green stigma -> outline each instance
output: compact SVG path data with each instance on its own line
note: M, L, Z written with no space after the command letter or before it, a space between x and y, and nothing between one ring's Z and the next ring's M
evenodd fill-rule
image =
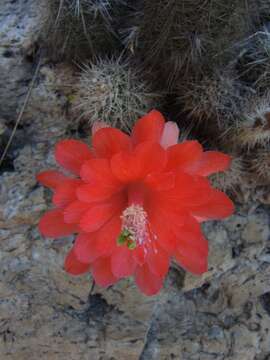
M125 229L123 229L119 236L117 240L117 244L120 246L126 245L128 248L128 249L132 250L136 248L136 243L132 238L132 234L129 230Z

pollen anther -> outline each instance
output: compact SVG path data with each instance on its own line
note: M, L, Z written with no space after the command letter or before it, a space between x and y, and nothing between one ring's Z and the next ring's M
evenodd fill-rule
M137 245L142 245L148 237L147 230L147 214L141 205L131 205L123 211L121 216L122 222L122 231L118 239L118 243L121 241L126 240L123 242L129 241L128 246L130 249L134 248L134 244Z

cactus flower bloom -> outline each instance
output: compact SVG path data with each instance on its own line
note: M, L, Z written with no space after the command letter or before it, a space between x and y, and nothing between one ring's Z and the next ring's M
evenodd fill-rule
M65 270L74 275L91 272L97 284L106 287L125 277L133 276L138 287L146 295L156 294L161 288L171 260L175 259L184 269L198 275L207 271L208 243L200 229L200 222L212 219L222 219L232 215L234 208L233 203L224 193L213 188L207 178L208 175L227 169L230 163L230 156L214 151L205 151L197 141L186 141L178 143L179 129L175 123L165 121L162 115L154 110L137 121L130 136L114 128L95 125L93 133L91 149L85 143L75 140L63 140L56 145L55 156L56 160L71 176L54 170L41 172L37 177L40 182L53 190L53 203L55 208L45 213L38 224L42 235L55 238L77 233L74 244L65 261Z

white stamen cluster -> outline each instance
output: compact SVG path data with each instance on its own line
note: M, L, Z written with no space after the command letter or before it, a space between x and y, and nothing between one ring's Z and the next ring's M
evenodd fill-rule
M138 245L142 245L144 243L148 236L147 229L147 214L141 205L132 205L130 206L124 210L121 216L122 222L122 231L127 230L130 234L131 240L135 241Z

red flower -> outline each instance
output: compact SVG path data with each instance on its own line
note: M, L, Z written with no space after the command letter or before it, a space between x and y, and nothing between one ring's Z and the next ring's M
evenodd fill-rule
M145 295L155 295L160 289L169 266L170 259L174 258L185 269L195 274L201 274L207 270L208 244L200 228L199 222L210 219L222 219L232 214L234 208L232 202L226 195L212 187L205 176L229 168L230 158L222 153L211 151L204 152L198 141L187 141L177 144L179 131L176 123L166 122L160 113L154 110L138 120L130 136L114 128L97 126L92 139L92 149L82 142L75 140L63 140L57 144L55 154L57 162L75 176L69 177L57 171L46 171L38 174L38 181L54 190L53 201L55 209L49 211L41 218L39 226L41 232L44 236L55 237L78 233L73 247L65 259L65 271L75 275L91 271L97 284L106 287L127 276L134 276L137 285Z

